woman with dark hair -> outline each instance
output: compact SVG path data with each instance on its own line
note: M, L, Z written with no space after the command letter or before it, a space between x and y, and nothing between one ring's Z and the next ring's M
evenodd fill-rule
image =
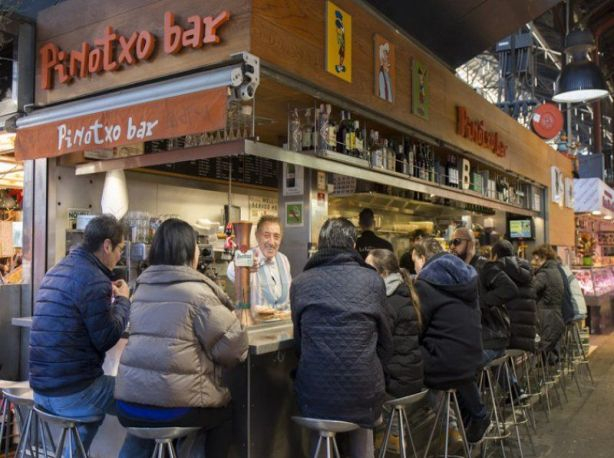
M386 314L388 318L392 335L393 349L392 356L384 368L387 393L394 398L398 398L411 395L420 391L423 385L423 375L421 351L419 345L419 339L421 324L420 307L418 298L408 274L400 268L396 256L391 251L384 249L371 250L366 259L366 263L374 267L385 283L387 300Z
M541 245L532 254L532 263L536 269L533 284L536 293L540 341L540 349L546 352L554 350L564 331L565 327L562 317L561 305L564 299L565 289L562 277L558 269L557 254L550 245Z
M115 394L120 422L126 427L201 427L206 433L205 456L220 457L227 456L231 435L231 418L230 393L221 381L220 373L222 368L230 367L245 359L248 347L246 334L241 328L229 298L216 284L196 270L198 255L197 237L190 224L178 219L168 219L160 226L154 237L149 256L150 266L138 277L130 314L130 337L121 358L116 383ZM142 456L129 458L150 457L154 447L153 441L143 441Z

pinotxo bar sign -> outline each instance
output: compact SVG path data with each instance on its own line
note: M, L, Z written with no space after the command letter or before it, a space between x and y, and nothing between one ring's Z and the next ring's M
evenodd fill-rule
M105 149L141 142L223 129L226 124L227 107L227 87L222 87L193 93L82 116L37 126L18 129L15 146L15 154L19 161L44 157L53 157L72 152L94 149Z
M461 106L457 106L457 134L462 136L470 140L477 145L490 149L493 153L500 157L505 157L508 146L501 141L498 132L486 130L483 120L474 120L470 118L465 107Z
M157 37L151 32L146 30L133 32L130 36L121 35L111 26L107 26L102 36L95 39L92 45L84 40L78 50L63 50L52 42L45 43L39 50L41 70L41 87L45 90L52 90L56 82L66 85L71 83L76 79L83 79L107 72L115 72L125 68L151 59L157 46ZM190 25L185 28L177 22L173 12L164 12L163 49L165 54L177 54L185 48L197 49L209 45L219 44L221 40L217 33L219 28L230 20L230 13L225 10L216 15L203 17L196 15L190 16L185 21Z

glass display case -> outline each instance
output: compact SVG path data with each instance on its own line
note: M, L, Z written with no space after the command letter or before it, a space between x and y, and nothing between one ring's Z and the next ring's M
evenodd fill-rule
M606 267L599 267L583 268L577 267L572 270L579 282L583 293L586 297L602 296L614 293L614 266L608 266Z

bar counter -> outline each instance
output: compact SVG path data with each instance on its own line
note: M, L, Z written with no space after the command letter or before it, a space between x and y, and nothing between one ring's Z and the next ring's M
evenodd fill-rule
M225 380L231 391L233 402L233 440L230 454L230 458L269 458L273 456L290 456L299 458L308 456L308 435L291 421L291 416L298 414L290 373L296 366L297 360L293 346L293 335L292 322L288 320L281 320L254 325L248 329L249 351L247 360L225 374ZM116 417L107 416L92 445L90 452L91 458L106 458L118 455L125 435L125 430L119 423ZM103 367L106 375L116 375L121 355L128 339L124 337L107 353ZM29 330L32 323L32 317L14 318L12 324Z

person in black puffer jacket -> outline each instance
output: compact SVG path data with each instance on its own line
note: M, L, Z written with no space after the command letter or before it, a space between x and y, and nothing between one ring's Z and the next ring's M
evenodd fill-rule
M423 320L423 328L420 341L424 365L424 380L427 387L438 390L457 389L464 419L468 420L467 438L469 442L474 443L481 441L490 424L488 412L482 403L476 381L477 372L481 366L483 356L478 298L477 273L474 268L455 255L443 252L438 242L431 237L417 243L412 254L418 274L415 285L420 300Z
M332 218L324 224L319 234L318 251L307 263L303 272L293 280L290 293L295 346L299 355L295 383L298 405L303 416L352 422L361 426L360 430L349 433L351 456L358 458L373 457L373 429L380 417L385 396L385 381L383 369L388 363L392 350L390 329L385 314L386 292L383 280L371 266L367 265L355 249L356 229L346 218Z
M482 335L482 340L484 351L484 365L501 356L502 356L509 343L510 337L510 320L506 306L508 302L517 297L519 293L517 286L505 272L503 264L496 255L493 259L484 264L479 275L479 300L481 313Z
M391 251L383 249L375 249L370 252L366 260L367 264L373 266L382 277L386 286L387 304L386 310L392 334L393 348L393 353L388 364L384 368L386 379L386 391L392 398L401 398L418 392L422 389L423 383L422 357L419 345L420 325L421 319L418 299L408 274L404 273L400 268L396 256Z
M537 266L533 283L536 291L540 341L540 350L547 352L553 351L564 331L565 327L562 317L561 305L563 301L565 291L562 277L558 268L558 263L556 259L556 252L548 245L543 245L534 251L532 255L534 265Z
M536 347L535 341L537 330L536 296L532 283L532 269L528 261L514 256L513 247L508 241L498 241L493 247L493 255L497 255L497 260L502 266L503 270L515 284L518 290L518 295L505 303L510 320L510 328L511 334L508 349L518 349L535 353Z

